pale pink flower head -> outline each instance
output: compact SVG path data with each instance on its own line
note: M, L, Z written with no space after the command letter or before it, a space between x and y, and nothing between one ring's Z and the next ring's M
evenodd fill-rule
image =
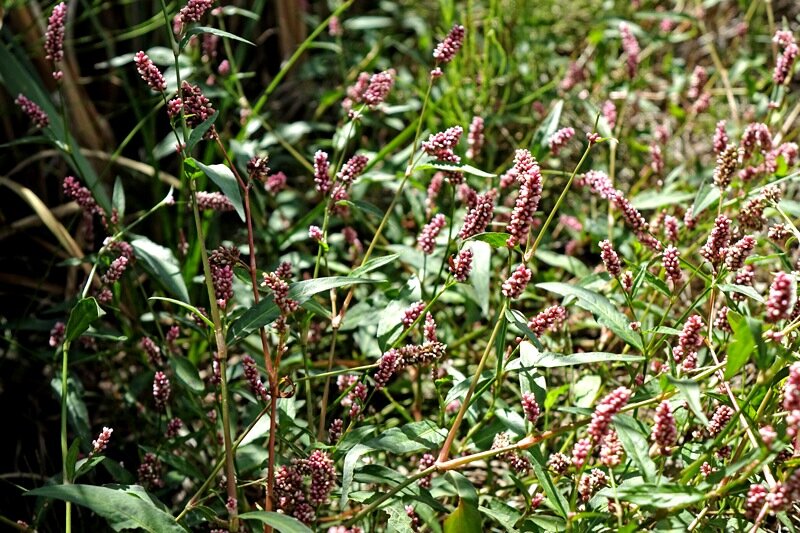
M465 282L468 278L471 272L472 268L473 253L471 249L467 248L463 248L456 256L450 258L450 262L449 269L455 280L459 282Z
M800 52L800 48L795 42L793 37L789 31L778 31L775 36L774 41L783 47L782 53L778 56L773 74L773 81L778 85L782 85L788 81L791 77L792 70L795 62Z
M363 102L371 108L376 107L385 101L394 84L396 72L393 68L388 70L372 75L370 79L369 84L363 94Z
M320 150L314 154L314 179L315 185L318 191L324 194L328 192L331 188L330 165L327 153Z
M528 323L528 328L540 337L546 330L554 330L560 326L567 318L567 312L565 308L559 305L549 307L536 315Z
M44 128L48 126L50 122L48 116L42 108L22 94L19 94L15 100L15 102L20 108L29 118L37 128Z
M717 123L715 130L715 133L713 139L713 148L715 153L719 154L725 149L729 142L729 139L726 130L726 120L722 120Z
M784 387L782 407L787 413L786 419L787 427L787 434L794 438L800 431L800 362L794 362L789 369L789 375Z
M140 51L135 54L134 61L139 75L152 90L159 92L165 91L167 87L166 80L158 68L149 57L142 51Z
M193 22L198 22L206 12L211 8L215 1L216 0L189 0L185 6L180 10L178 15L183 23Z
M535 424L539 416L541 411L535 396L531 393L524 393L522 396L521 402L526 419L533 424Z
M466 154L467 159L475 159L481 152L484 142L484 119L479 116L474 116L472 121L469 127L467 139L468 147Z
M619 24L619 29L622 41L622 47L626 57L626 64L628 75L632 78L635 76L639 61L640 48L639 44L630 27L627 23L623 22Z
M591 440L585 438L577 441L573 447L571 462L576 469L580 469L585 465L591 451L593 445Z
M575 130L570 127L565 127L555 132L549 139L549 146L551 151L554 156L557 156L559 152L575 134Z
M766 318L768 322L775 322L788 317L796 301L796 283L793 276L784 272L777 272L774 277L769 291L769 295L766 304Z
M65 2L61 2L54 7L49 19L45 37L44 47L46 54L46 58L56 64L62 61L64 57L63 46L68 8ZM60 80L64 73L59 70L55 70L52 75L56 80Z
M610 130L612 130L615 128L617 119L617 112L615 104L610 100L605 100L601 107L601 112L603 117L606 121L608 125Z
M106 449L111 438L111 434L114 432L113 428L107 427L103 427L102 431L99 435L97 439L92 441L93 449L90 455L95 455L98 453L100 453Z
M681 282L683 276L679 261L680 253L676 247L672 246L668 246L664 251L662 255L662 262L668 279L672 282L675 287Z
M440 161L458 164L461 158L455 154L453 150L460 140L463 130L462 126L454 126L442 132L436 133L431 135L428 140L423 142L421 146L424 152Z
M368 157L364 155L355 155L348 160L337 175L338 180L345 184L352 184L355 180L358 177L362 174L366 167L368 162Z
M438 64L445 64L451 62L463 44L465 35L465 28L461 25L454 25L444 40L439 43L433 53L434 58Z
M709 235L705 244L700 251L701 255L714 266L718 265L723 259L726 250L730 243L731 235L731 222L729 218L721 214L716 218L713 229Z
M720 405L715 411L706 429L710 437L715 437L725 428L732 418L734 413L733 409L726 405Z
M155 374L152 388L153 396L156 407L160 410L164 410L170 397L171 391L170 381L163 372L159 371Z
M541 198L542 190L542 177L538 163L528 150L520 149L515 152L514 167L509 173L514 175L516 179L521 185L506 231L510 235L506 242L509 247L513 247L526 240L529 231L534 221L534 216Z
M510 277L502 284L502 292L504 296L511 299L515 299L520 297L524 291L531 277L532 273L524 264L520 264L512 273Z
M418 246L426 255L430 255L435 251L436 239L441 230L446 225L446 217L441 213L434 216L430 222L424 226L417 239Z
M594 443L598 443L609 430L611 425L612 417L620 411L628 401L631 395L631 391L625 387L619 387L602 399L595 409L590 422L587 432Z
M669 402L665 400L656 409L654 421L654 425L651 436L658 448L658 452L663 455L667 455L671 452L671 448L677 443L677 430L676 421L673 415Z
M401 322L407 328L412 326L416 320L420 317L422 313L425 309L426 305L424 301L417 301L409 306L404 312Z
M614 249L612 243L608 240L602 240L599 244L601 251L601 258L608 273L613 277L617 277L621 274L622 266L618 255Z
M487 226L491 222L494 211L494 204L497 194L496 189L490 189L489 191L477 197L475 205L466 215L462 228L459 233L460 239L467 239L472 236L476 235L485 231Z

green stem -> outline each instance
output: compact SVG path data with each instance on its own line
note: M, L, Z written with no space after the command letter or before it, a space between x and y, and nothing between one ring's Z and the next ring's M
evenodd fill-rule
M497 321L488 342L466 394L463 399L457 415L438 456L438 462L442 463L448 460L451 448L469 405L476 388L482 372L500 329L505 320L504 315L508 304L506 300L499 311Z
M214 467L204 482L187 503L181 513L177 516L176 521L179 522L185 517L188 512L192 510L199 500L202 495L213 483L216 480L216 476L225 464L225 454L222 454L217 460ZM232 445L232 449L235 451L259 420L265 415L271 406L267 406L258 414Z
M314 30L299 46L268 86L253 106L251 116L257 116L262 108L267 102L269 97L303 54L311 45L318 35L326 29L331 19L338 16L350 7L354 0L347 0L318 26ZM247 124L244 124L237 138L242 140L247 133Z
M194 179L190 178L190 187L191 201L203 267L211 314L214 325L214 334L220 365L221 404L226 473L227 492L228 498L237 501L236 488L236 478L231 438L230 418L227 383L227 348L213 284L207 250L205 244L199 210L196 199L196 184ZM238 531L238 515L236 507L229 508L229 529L234 532Z
M61 394L61 431L62 467L63 483L66 485L71 484L71 480L68 475L68 452L67 418L68 374L68 354L70 345L70 341L66 340L63 345L62 350ZM71 524L71 502L65 501L66 505L65 520L66 520L65 531L70 533L72 529Z
M582 156L569 178L566 184L544 224L542 226L533 245L524 253L524 262L527 263L531 259L539 245L555 215L559 209L569 191L572 183L579 170L586 159L594 143L589 143Z

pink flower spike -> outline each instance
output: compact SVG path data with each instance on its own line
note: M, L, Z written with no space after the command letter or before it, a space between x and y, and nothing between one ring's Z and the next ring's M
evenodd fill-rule
M520 297L524 291L531 277L532 273L524 264L519 264L511 275L502 285L502 292L504 296L511 299L515 299Z
M45 37L44 47L46 54L46 58L56 64L62 61L64 56L63 46L68 8L65 2L61 2L54 7L49 19ZM53 74L54 78L60 79L62 74L60 70L56 70Z
M37 128L44 128L48 126L50 122L48 116L41 107L22 94L19 94L15 100L15 102L20 108L29 118Z
M166 80L158 68L147 55L142 51L138 51L135 56L134 59L139 75L151 89L158 92L162 92L166 90L167 86Z
M444 40L439 43L433 53L434 58L438 64L447 64L453 59L463 44L465 33L465 28L461 25L454 25Z

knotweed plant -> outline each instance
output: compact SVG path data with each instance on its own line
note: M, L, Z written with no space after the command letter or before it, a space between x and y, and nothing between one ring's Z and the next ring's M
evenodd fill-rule
M533 9L519 1L443 3L440 14L422 2L271 3L183 0L151 3L76 2L11 6L0 52L0 76L7 102L8 160L0 180L10 201L0 236L12 245L1 280L11 297L2 317L4 390L17 450L9 453L0 522L22 531L319 531L337 533L392 531L793 531L800 527L800 204L798 200L798 7L789 3L542 2Z

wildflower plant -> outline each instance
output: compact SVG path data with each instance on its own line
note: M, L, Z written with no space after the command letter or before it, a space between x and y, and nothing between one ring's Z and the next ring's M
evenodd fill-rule
M0 234L20 256L3 258L10 304L1 308L3 387L21 441L7 470L0 521L21 531L130 529L157 531L634 531L775 531L800 527L800 426L798 166L797 8L773 2L748 8L729 2L702 4L542 2L533 13L520 2L443 3L440 14L417 2L358 6L352 1L312 4L278 2L277 16L264 6L208 0L129 5L118 13L98 1L16 6L1 34L0 73L13 133L0 182L10 199Z

